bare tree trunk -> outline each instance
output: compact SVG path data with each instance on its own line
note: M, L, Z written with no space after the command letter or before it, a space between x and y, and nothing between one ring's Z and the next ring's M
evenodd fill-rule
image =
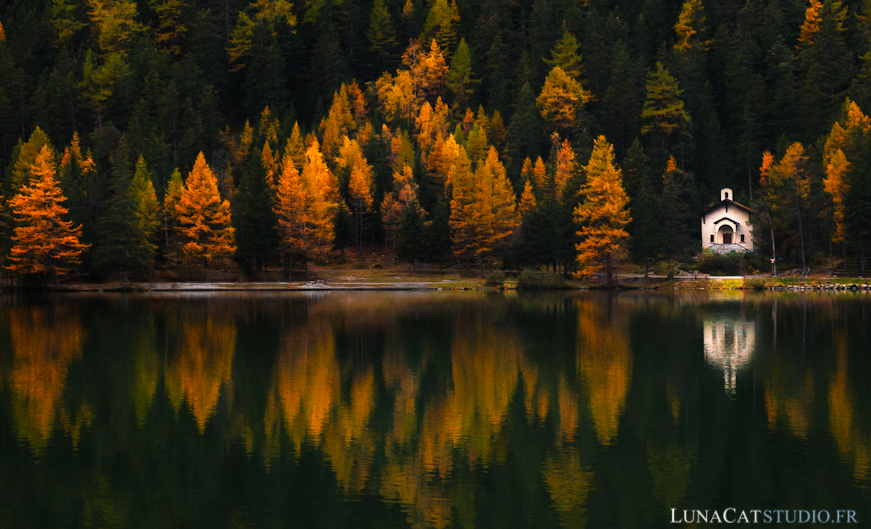
M772 276L777 277L776 252L775 241L773 227L773 223L769 212L766 212L769 221L771 237L772 251L772 257L771 261L772 269Z
M748 167L748 184L749 196L751 202L753 199L752 179L752 175L750 167Z
M847 268L847 267L846 246L846 242L842 243L842 257L843 261L842 264L842 268L845 272Z
M611 252L606 252L606 278L608 285L613 285L614 283Z
M802 280L804 280L806 276L807 268L806 269L805 253L802 221L799 204L797 201L796 206L797 219L799 232L800 246L801 260L801 264L802 268L801 275Z

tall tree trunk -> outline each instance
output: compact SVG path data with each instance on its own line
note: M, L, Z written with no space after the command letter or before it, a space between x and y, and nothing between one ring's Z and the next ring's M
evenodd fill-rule
M771 266L772 270L772 276L777 277L776 252L773 224L770 213L766 211L768 217L770 229L771 236L772 252Z
M753 198L752 179L752 175L750 167L748 167L748 182L749 198L752 203Z
M614 283L611 252L606 252L606 278L608 285L613 285Z
M847 270L847 266L846 247L846 243L845 240L842 244L842 257L843 261L842 264L842 268L845 272Z
M807 270L806 266L804 242L802 221L799 203L796 203L797 220L798 224L800 244L801 262L802 269L801 276L802 279L805 279Z

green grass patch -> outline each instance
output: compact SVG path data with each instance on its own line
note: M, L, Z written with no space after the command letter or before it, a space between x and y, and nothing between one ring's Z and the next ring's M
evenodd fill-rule
M561 289L569 288L568 284L561 274L553 272L538 272L526 269L522 271L517 281L517 289L522 290L538 290Z

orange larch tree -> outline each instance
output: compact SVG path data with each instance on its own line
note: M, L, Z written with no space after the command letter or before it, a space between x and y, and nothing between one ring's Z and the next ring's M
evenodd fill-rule
M18 194L8 202L16 218L16 225L12 239L14 244L9 257L12 262L7 268L15 273L25 276L35 276L54 275L55 286L59 286L59 277L80 262L81 253L89 246L80 242L81 226L73 226L72 222L65 219L69 211L60 204L66 200L55 178L54 158L52 152L47 146L43 146L31 167L31 184L23 186Z
M229 202L220 198L217 185L217 178L206 162L201 151L186 181L177 208L180 226L179 231L186 241L183 247L185 257L192 262L202 262L205 270L210 260L231 255L235 250L234 229L231 225L231 215Z
M604 136L599 136L595 141L589 164L584 167L587 180L580 190L584 200L574 209L574 219L583 227L576 234L583 238L576 246L580 268L577 274L581 276L591 274L601 269L603 260L607 270L607 279L610 284L613 280L612 273L612 258L629 236L625 228L630 223L629 199L623 188L622 171L614 164L614 149Z
M565 135L572 128L581 124L582 116L582 106L593 99L592 93L584 88L581 83L571 77L559 66L553 68L546 78L541 92L536 101L538 107L543 119Z
M798 238L798 246L803 279L807 272L804 242L804 224L809 217L811 184L811 173L808 162L809 158L802 144L797 141L789 146L782 159L767 170L767 192L765 199L769 206L774 222L794 228Z
M506 174L505 168L499 160L497 151L494 147L490 147L484 165L485 169L491 173L490 186L486 191L490 196L489 202L493 211L492 241L491 245L493 252L499 253L507 251L519 226L519 219L516 205L514 189Z
M418 197L418 186L414 181L413 172L410 166L406 165L401 172L393 172L393 192L385 194L380 207L382 222L385 228L387 241L391 246L395 243L397 234L405 211L410 205L412 201L416 201Z
M358 250L362 247L362 243L366 229L366 218L370 212L373 199L373 169L365 157L357 141L344 136L337 161L340 166L348 169L350 173L349 177L348 192L350 200L351 211L355 220L355 228Z
M451 234L452 249L455 256L466 261L468 271L470 260L476 252L475 233L473 211L475 204L475 179L471 169L471 164L465 150L457 145L457 155L452 164L449 171L449 184L451 192L450 213L449 223ZM456 145L451 135L448 144Z
M282 163L282 170L279 176L274 210L277 219L279 240L279 251L283 252L288 261L288 279L292 278L294 254L299 253L305 257L309 238L307 208L308 197L305 187L302 182L291 152L286 151Z
M313 139L305 153L305 161L302 173L302 182L310 199L307 203L307 213L310 226L310 236L308 248L311 254L324 254L332 249L335 238L334 220L337 212L339 195L337 178L324 161L318 140Z

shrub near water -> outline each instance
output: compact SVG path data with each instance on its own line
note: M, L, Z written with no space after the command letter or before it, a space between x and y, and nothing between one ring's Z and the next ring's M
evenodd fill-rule
M560 274L552 272L538 272L530 270L523 270L518 278L517 289L532 290L559 289L564 289L568 287L566 281Z
M491 287L495 287L500 288L504 286L505 280L505 276L504 272L499 271L490 273L486 280L486 286Z
M702 273L717 275L741 275L742 264L745 258L745 254L736 252L732 252L725 254L718 254L714 253L709 250L704 250L699 257L698 262L698 271Z

